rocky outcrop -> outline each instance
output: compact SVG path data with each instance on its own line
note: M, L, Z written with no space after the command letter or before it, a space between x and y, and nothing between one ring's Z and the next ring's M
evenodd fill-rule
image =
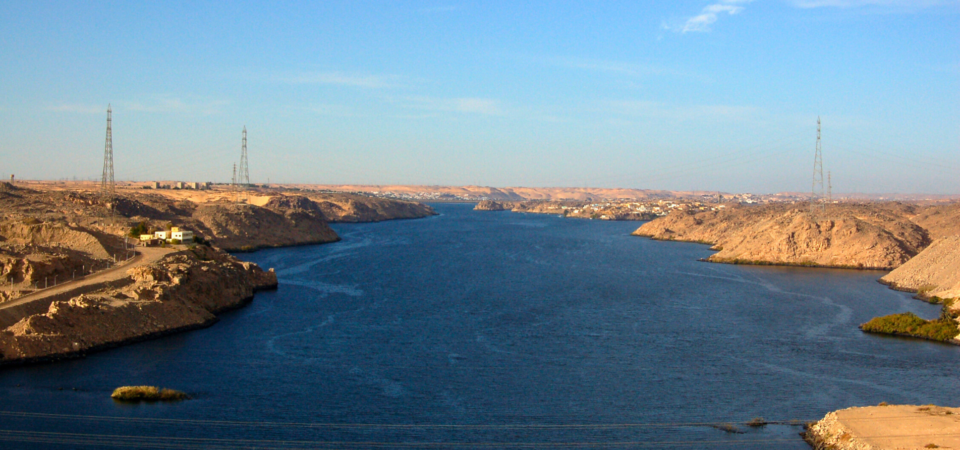
M478 202L474 209L480 211L502 211L511 209L514 206L510 203L506 203L492 200L485 200Z
M889 285L895 289L918 293L923 298L938 297L942 299L960 299L960 235L954 235L938 239L913 258L893 271L881 278L881 282Z
M824 418L807 426L803 435L805 440L815 449L856 450L911 449L938 448L960 448L960 420L957 416L960 412L959 408L948 408L931 405L887 405L882 402L880 406L848 408L828 413Z
M823 218L812 216L808 210L790 206L771 205L767 206L728 208L724 210L699 212L675 211L667 216L644 224L632 234L657 239L696 242L712 244L717 253L707 259L716 262L881 269L893 269L903 264L930 243L925 229L894 212L876 205L851 205L834 207L829 216Z
M276 275L271 271L264 271L254 264L240 261L223 251L203 246L171 254L155 264L135 267L128 271L129 281L120 288L109 288L62 301L53 302L46 313L28 316L0 332L0 364L13 364L77 356L100 349L180 331L207 326L215 322L217 313L241 306L251 300L255 290L276 287Z
M376 222L395 219L410 219L427 217L438 214L430 206L419 203L363 196L343 194L312 194L311 199L315 201L328 222L346 222L350 223L363 222Z
M24 218L0 221L0 285L13 284L24 284L24 288L65 281L77 275L82 275L96 265L105 265L107 260L112 261L114 255L123 253L122 240L71 224L59 222L42 222L30 216ZM3 299L14 297L10 292L0 293L0 303ZM119 242L121 247L115 246Z
M322 243L337 241L339 237L327 224L323 213L316 203L304 197L298 196L279 196L273 198L263 207L248 204L222 203L203 204L197 207L192 216L196 221L201 233L211 239L214 244L228 251L247 251L259 248L287 246Z

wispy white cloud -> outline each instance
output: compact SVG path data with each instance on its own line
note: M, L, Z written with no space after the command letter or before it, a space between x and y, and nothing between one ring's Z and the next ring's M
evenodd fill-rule
M665 22L661 25L663 29L684 33L693 32L708 32L712 30L712 26L722 15L734 15L738 14L744 10L744 4L752 2L754 0L720 0L716 3L710 4L703 8L700 14L687 18L681 25L672 25Z
M492 115L497 116L505 114L499 100L494 99L467 97L457 98L440 98L420 96L411 96L400 99L400 103L412 108L435 111L453 112L473 114Z
M72 113L91 114L105 114L107 109L107 105L80 104L74 103L63 103L65 104L54 105L46 107L45 110L56 112Z
M789 0L794 6L802 8L818 8L822 7L851 8L870 6L881 6L914 9L949 5L960 6L960 0Z
M115 104L120 108L132 111L155 113L199 113L203 115L211 115L220 113L223 107L230 103L224 100L192 100L186 101L180 98L167 95L153 95L145 98L129 101L120 101Z
M342 117L360 117L362 116L355 107L338 104L317 104L306 108L307 111L327 116Z
M391 87L395 85L396 77L390 76L359 74L351 74L333 71L335 72L304 72L292 74L278 75L273 77L275 81L298 84L320 84L337 85L377 89Z

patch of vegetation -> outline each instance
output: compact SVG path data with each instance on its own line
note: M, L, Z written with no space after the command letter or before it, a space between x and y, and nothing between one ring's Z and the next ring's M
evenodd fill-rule
M960 334L956 322L942 313L940 318L933 320L925 320L908 311L907 313L889 315L875 318L861 325L860 329L865 332L916 337L935 341L948 342Z
M139 239L140 235L149 234L149 225L144 221L142 221L132 227L129 233L129 236L135 238Z
M114 400L127 402L154 401L179 401L189 399L188 395L182 392L170 389L163 389L153 386L123 386L114 390L111 396Z

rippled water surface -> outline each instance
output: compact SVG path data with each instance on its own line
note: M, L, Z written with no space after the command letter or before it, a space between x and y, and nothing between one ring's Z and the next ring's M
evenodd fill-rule
M638 223L592 221L505 212L473 212L472 205L439 204L440 216L418 220L336 225L341 243L269 250L238 256L278 271L280 289L259 293L249 307L226 314L211 328L102 352L81 360L0 370L0 448L98 447L193 448L399 448L806 448L795 425L776 425L730 433L712 425L761 417L780 421L817 419L832 409L880 403L953 404L960 391L955 371L960 347L862 334L856 326L874 316L909 310L930 318L939 310L877 284L878 272L717 265L696 261L711 254L705 245L653 241L629 236ZM177 404L121 405L108 399L113 387L132 384L160 385L187 391L196 398Z

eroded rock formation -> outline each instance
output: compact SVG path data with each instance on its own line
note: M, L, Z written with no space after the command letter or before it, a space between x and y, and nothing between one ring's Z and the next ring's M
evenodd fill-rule
M937 297L944 299L960 299L960 235L954 235L940 238L913 258L893 271L881 278L881 282L887 284L896 289L912 292L916 292L924 298ZM960 308L960 304L954 304L953 308Z
M243 262L220 250L199 245L193 249L172 253L155 264L135 267L127 271L130 282L119 288L107 288L70 299L52 303L46 313L28 316L0 332L0 364L18 363L82 355L87 352L184 330L207 326L215 322L217 313L241 306L251 300L255 291L277 286L277 277L272 271L264 271L253 263Z
M724 210L699 212L675 211L667 216L644 224L632 234L657 239L709 243L719 252L710 257L709 261L755 264L774 264L883 269L893 269L903 264L931 243L930 235L924 228L910 220L914 210L910 207L897 204L854 204L850 205L831 205L830 213L824 217L813 216L807 209L791 205L774 205L728 208Z

